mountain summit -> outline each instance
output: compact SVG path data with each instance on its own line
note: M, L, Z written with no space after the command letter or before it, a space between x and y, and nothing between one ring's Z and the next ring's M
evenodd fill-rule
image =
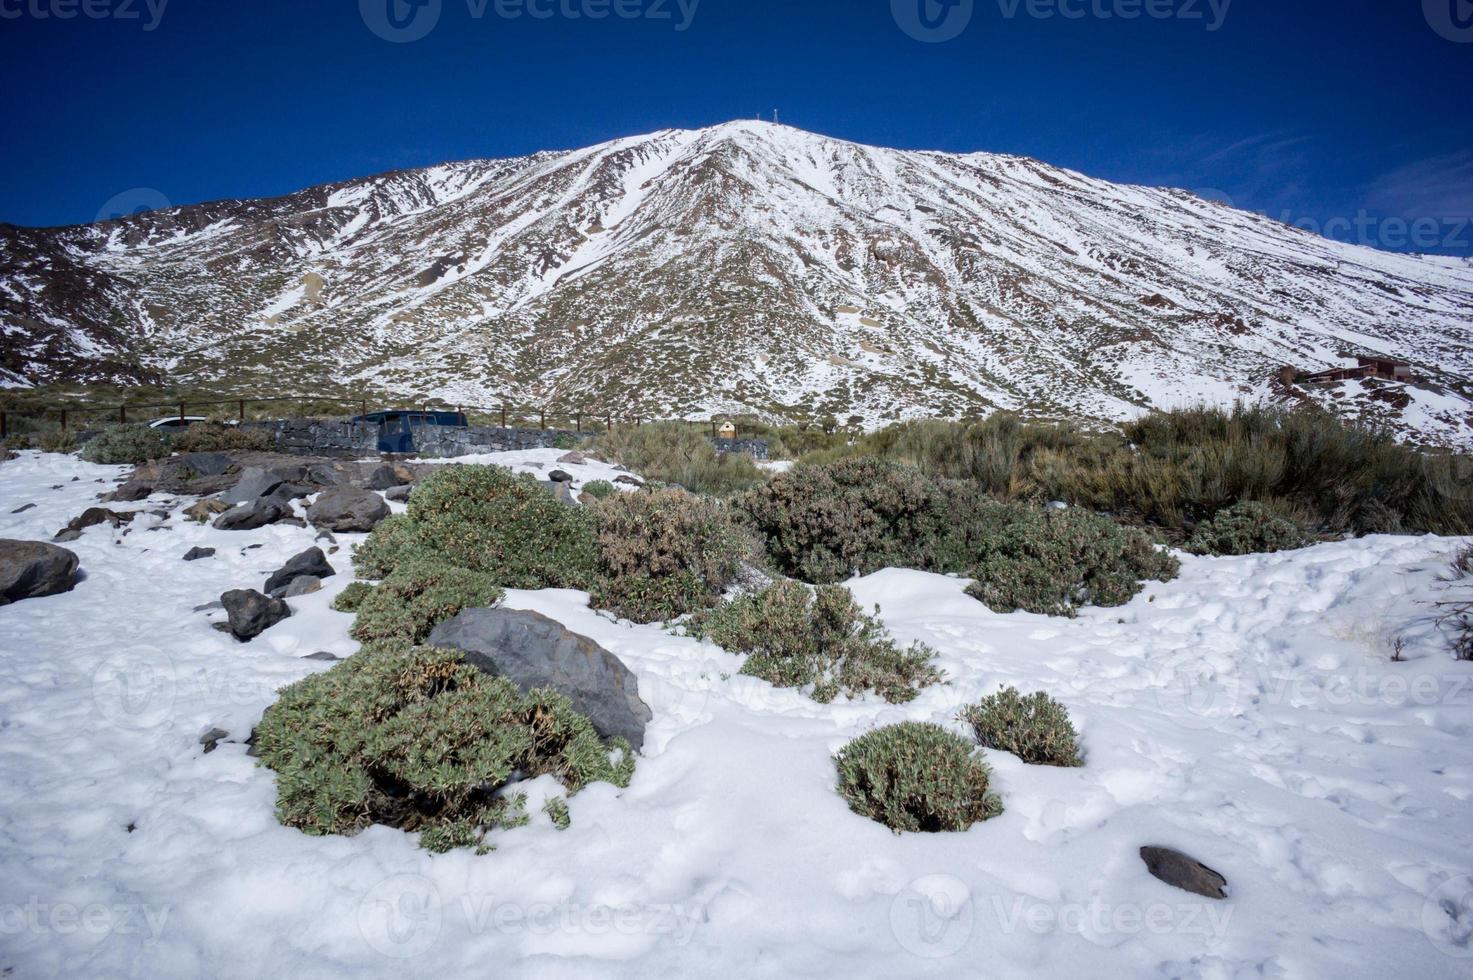
M259 393L368 388L470 404L544 405L629 416L749 411L770 417L857 416L872 424L917 415L959 415L1005 407L1048 416L1119 419L1149 407L1260 398L1313 399L1449 444L1473 441L1473 270L1464 260L1398 255L1338 243L1182 191L1117 185L1016 156L901 151L863 146L770 123L736 122L697 131L669 130L572 151L448 164L322 186L276 199L206 203L58 230L0 226L0 383L165 378ZM1415 381L1296 386L1279 369L1323 370L1365 353L1410 363Z

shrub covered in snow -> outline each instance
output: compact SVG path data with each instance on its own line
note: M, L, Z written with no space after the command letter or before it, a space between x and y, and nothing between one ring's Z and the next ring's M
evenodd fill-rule
M400 565L380 584L362 597L357 606L357 617L351 633L354 638L365 643L397 639L411 644L423 642L438 624L457 615L465 608L487 608L499 603L506 595L490 575L430 560L420 560Z
M1179 571L1180 561L1156 547L1142 531L1124 528L1109 519L1077 508L1061 511L1026 508L1011 523L987 536L980 559L971 574L977 580L967 592L1000 613L1022 610L1041 614L1073 616L1082 605L1115 606L1124 604L1140 592L1142 580L1170 581Z
M738 454L719 455L703 431L677 422L660 422L633 427L615 428L593 441L592 449L655 482L677 485L695 493L726 494L744 490L763 481L763 474L747 456Z
M171 438L165 431L144 425L119 425L106 428L87 442L82 448L80 455L85 461L101 464L136 464L168 456L171 451Z
M1309 537L1298 523L1257 501L1246 501L1220 511L1210 520L1200 525L1184 547L1191 554L1222 556L1280 552L1305 547L1309 542Z
M1468 580L1473 580L1473 545L1460 551L1452 562L1452 570L1455 578L1464 588L1460 598L1452 600L1447 606L1446 621L1450 623L1453 629L1452 647L1455 658L1461 661L1473 661L1473 597L1467 593Z
M468 665L457 652L393 646L370 648L324 672L287 687L265 714L255 733L260 762L277 772L278 819L309 834L354 834L375 823L421 832L420 845L437 853L465 845L488 851L487 832L526 822L524 795L500 793L512 780L553 774L571 793L596 780L627 786L634 768L634 752L623 740L602 744L590 723L561 695L546 689L522 693L505 678L492 678Z
M985 746L1014 754L1028 764L1070 767L1083 765L1077 743L1077 734L1063 705L1041 691L1025 697L1011 687L962 710L958 718L972 727L978 741Z
M597 500L606 500L619 493L614 484L606 480L596 480L585 483L580 492L584 496Z
M273 445L270 433L258 428L223 425L215 422L206 422L192 425L175 435L172 442L174 451L182 453L244 451L262 451L270 449Z
M874 730L850 742L835 755L839 791L854 812L884 824L896 832L958 832L1003 812L999 798L989 791L990 769L965 739L934 724L907 722Z
M872 690L893 704L913 700L921 688L940 681L942 673L931 664L936 653L920 643L901 649L877 620L864 614L845 587L824 585L814 590L793 581L782 581L760 592L748 594L707 613L696 615L691 625L692 632L728 650L748 656L741 673L763 679L779 687L812 687L814 699L826 704L842 692L855 697Z
M593 590L594 605L640 623L666 620L717 604L725 590L737 581L757 549L749 534L735 523L725 504L672 488L617 495L597 504L598 581Z

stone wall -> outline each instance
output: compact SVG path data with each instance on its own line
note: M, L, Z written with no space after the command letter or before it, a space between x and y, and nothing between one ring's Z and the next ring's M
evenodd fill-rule
M725 455L732 454L745 454L758 461L765 461L769 459L769 444L767 440L759 439L730 439L712 438L711 441L719 454Z
M262 422L245 422L242 427L265 429L272 434L275 449L284 452L322 456L340 456L358 458L378 455L379 429L377 425L339 421L307 419L288 419Z
M437 426L415 426L412 431L415 450L419 455L432 458L455 458L475 454L575 446L596 434L570 431L491 427L483 428L460 428ZM379 431L377 425L325 420L291 419L262 422L246 422L245 426L270 431L277 451L308 455L359 458L377 456ZM768 442L760 439L711 439L717 452L723 454L746 454L757 460L768 460Z
M460 428L433 426L417 426L412 429L413 441L417 452L423 456L435 458L449 458L484 453L554 448L560 445L569 448L592 436L592 433L579 433L568 430L544 430L494 427L490 428Z

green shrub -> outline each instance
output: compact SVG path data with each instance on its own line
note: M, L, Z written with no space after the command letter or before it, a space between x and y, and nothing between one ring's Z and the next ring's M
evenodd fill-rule
M599 559L598 581L593 589L594 606L640 623L663 621L718 604L724 592L742 576L744 564L755 556L755 542L734 522L726 505L672 488L617 495L598 503L595 510Z
M437 625L459 614L463 609L492 607L506 596L489 575L433 561L421 560L401 565L359 601L356 620L352 630L353 637L364 644L396 639L411 644L423 642Z
M1278 514L1258 501L1246 501L1220 511L1213 519L1200 525L1184 547L1191 554L1222 556L1272 553L1306 547L1310 542L1309 537L1297 522Z
M934 724L907 722L874 730L850 742L835 755L839 791L853 812L884 824L896 832L959 832L1003 812L999 798L989 791L990 769L965 739Z
M398 525L388 532L396 537L408 530L409 549L426 548L450 564L486 573L507 589L586 588L593 582L597 561L594 518L583 508L565 506L530 478L519 478L506 469L492 466L447 466L439 468L417 486L408 504L408 528ZM379 561L386 548L369 551L369 563Z
M738 492L762 482L763 476L750 458L744 455L720 455L703 432L680 423L661 422L634 427L616 428L592 441L592 449L638 473L646 480L679 486L692 492L717 495Z
M365 540L355 547L352 559L358 574L365 579L378 580L386 578L399 566L406 563L433 557L434 553L420 542L416 526L408 515L391 515L379 523Z
M978 546L978 537L1011 518L1012 508L982 495L974 485L930 479L915 468L858 456L819 466L801 465L740 497L736 503L760 537L770 558L781 572L814 584L829 584L892 566L939 572L960 572L969 566Z
M269 433L263 429L251 427L230 426L212 422L192 424L173 437L173 450L180 453L244 451L264 451L272 448L273 442Z
M337 611L347 613L355 613L363 602L373 591L374 587L366 582L356 581L349 584L334 600L330 607Z
M732 652L748 656L741 673L763 679L779 687L812 687L812 698L826 704L842 692L854 697L872 690L891 703L913 701L921 688L940 681L942 674L931 664L936 652L920 643L901 649L877 620L864 614L846 588L829 585L812 590L796 582L782 581L762 591L745 595L692 619L691 632Z
M71 430L58 428L44 432L35 438L34 443L36 448L47 453L70 453L75 451L78 445L75 433Z
M978 741L984 746L1014 754L1028 764L1070 767L1083 765L1077 743L1077 735L1065 707L1041 691L1025 697L1014 688L1009 687L998 694L983 698L978 704L962 709L959 719L972 727Z
M1468 595L1465 585L1461 597L1442 604L1445 611L1440 621L1450 626L1453 632L1451 644L1454 657L1460 661L1473 661L1473 598ZM1456 556L1451 566L1455 582L1473 579L1473 545L1461 550Z
M0 441L0 451L12 451L27 450L32 448L32 440L30 436L23 434L11 434Z
M619 492L613 483L603 480L595 480L587 483L582 487L580 492L583 496L597 500L604 500L612 498Z
M171 451L171 438L165 431L144 425L120 425L106 428L84 445L80 454L82 459L93 463L114 465L123 464L137 464L168 456Z
M557 796L546 799L542 809L558 830L567 830L571 825L571 818L567 801L564 797Z
M634 768L634 752L623 739L603 745L590 724L565 697L545 688L523 694L507 679L490 677L464 663L461 653L420 648L369 648L327 671L284 688L278 701L268 708L255 734L260 763L276 771L278 820L310 834L354 834L375 823L421 833L420 844L436 853L465 845L488 851L486 832L526 822L525 796L500 794L512 780L554 774L572 794L594 780L627 787Z
M1106 518L1076 508L1064 511L1024 509L1016 520L992 534L972 575L977 580L966 591L998 612L1009 613L1020 610L1047 615L1075 616L1079 607L1088 604L1107 607L1123 605L1140 592L1142 579L1171 580L1179 572L1180 562L1158 548L1140 531L1124 528Z

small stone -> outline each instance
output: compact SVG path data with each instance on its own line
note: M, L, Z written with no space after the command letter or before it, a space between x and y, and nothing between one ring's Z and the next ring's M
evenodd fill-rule
M213 557L216 553L215 548L193 547L181 557L183 561L190 562L206 558Z
M339 661L343 659L327 651L319 651L302 658L309 660L334 662Z
M297 578L310 576L319 579L330 577L336 574L335 570L326 560L321 548L313 547L292 557L279 569L271 575L265 583L264 590L267 594L274 594L290 585Z
M1154 846L1140 847L1140 856L1153 876L1171 886L1208 898L1218 900L1226 898L1226 879L1220 874L1181 852L1169 848Z
M574 477L565 471L559 469L551 471L548 475L548 479L553 482L562 483L573 483Z
M412 491L412 487L407 485L402 485L389 488L383 492L386 499L392 502L408 502Z
M208 521L213 517L229 510L231 505L217 498L204 498L184 510L185 516L197 522L204 523Z
M131 502L143 500L152 494L153 488L148 484L138 480L129 480L121 485L117 489L107 496L109 500L121 502Z
M574 465L582 466L587 464L587 458L582 454L576 451L570 451L556 461L561 464Z
M636 487L640 487L645 486L643 482L631 476L625 475L621 475L614 478L612 482Z
M37 505L34 503L28 503L10 512L13 514L20 514L35 508Z
M219 742L227 738L230 734L226 731L218 728L211 728L201 736L199 741L203 748L204 754L208 754L214 751L217 747Z

